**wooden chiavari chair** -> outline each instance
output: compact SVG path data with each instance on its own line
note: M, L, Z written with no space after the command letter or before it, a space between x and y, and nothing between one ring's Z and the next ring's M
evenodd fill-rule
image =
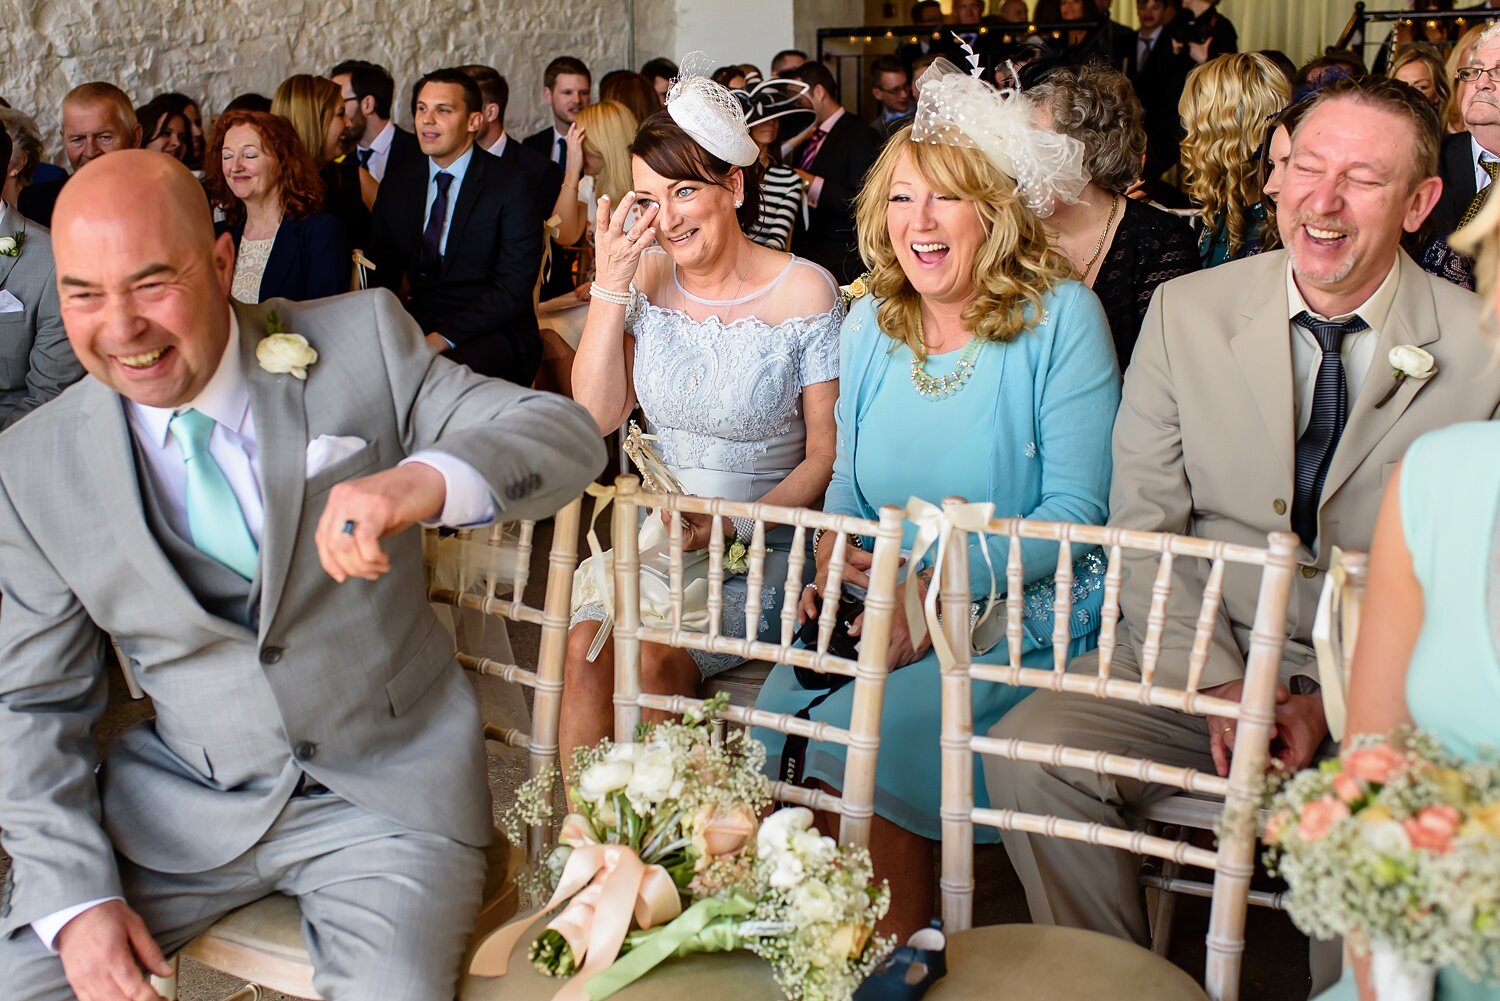
M1020 667L1022 608L1007 603L1006 640L1011 654L1009 665L973 663L969 630L970 585L967 559L943 559L940 592L944 637L953 654L943 663L943 819L942 912L949 935L949 975L928 994L930 1000L990 996L1202 998L1202 993L1187 975L1147 949L1105 935L1068 928L1004 925L972 929L974 824L1071 839L1210 870L1214 873L1206 975L1207 995L1217 1001L1237 1000L1247 904L1257 841L1255 818L1272 735L1274 699L1295 565L1296 537L1272 533L1265 548L1107 527L1008 519L989 520L986 533L1011 539L1005 574L1008 594L1022 593L1022 538L1059 541L1055 596L1057 631L1052 670ZM977 680L1076 693L1238 720L1229 777L1122 755L973 734L971 687ZM1144 833L1065 818L974 807L975 754L1087 770L1170 786L1224 802L1228 818L1215 851ZM1234 702L1199 693L1228 563L1260 568L1261 581L1241 701ZM1097 674L1069 673L1067 649L1074 546L1101 546L1108 557ZM1174 563L1178 558L1211 560L1184 687L1175 688L1156 682ZM1121 637L1118 627L1123 550L1160 555L1143 646L1140 681L1111 676L1111 660ZM969 532L944 519L950 552L967 553ZM963 503L950 499L944 512L955 512Z
M722 715L730 723L842 744L848 747L842 794L777 782L772 789L776 800L840 815L840 842L868 846L873 811L875 775L888 646L896 601L904 512L885 507L876 521L795 508L641 491L637 477L626 475L616 479L612 528L614 555L615 732L617 741L631 741L647 708L675 716L703 707L703 699L641 691L641 643L650 642L682 649L729 653L851 677L856 690L848 729L733 704ZM639 518L648 509L713 515L708 574L708 632L684 630L683 522L678 516L668 524L672 623L651 627L641 622ZM794 645L809 533L819 527L830 533L830 591L844 579L847 533L875 539L859 656L855 662L827 652L836 619L836 602L824 602L816 650ZM717 1001L764 1001L780 997L768 964L746 952L672 959L612 997L621 1001L655 1001L712 997ZM749 555L746 636L725 636L720 629L724 605L723 516L753 519L755 527ZM530 934L518 944L503 978L469 978L460 993L463 1001L495 1001L552 997L561 984L537 973L526 960ZM768 525L794 527L776 643L758 640Z
M555 515L544 603L540 609L525 604L535 522L517 522L514 538L501 525L440 540L433 529L424 541L428 560L456 560L459 585L431 589L429 601L541 627L541 639L535 671L460 650L455 657L466 670L532 688L535 694L530 733L486 722L484 738L512 747L524 747L528 752L530 774L535 775L557 760L563 672L582 500L578 497ZM318 999L312 980L312 967L302 939L300 910L294 898L276 893L232 912L186 946L174 962L187 958L248 983L231 1001L258 998L262 988L301 998ZM520 905L516 876L527 860L538 861L548 847L549 829L532 828L525 848L510 845L498 832L487 853L488 867L480 912L475 924L476 940L514 915ZM176 976L168 980L152 979L158 991L170 1001L177 996Z

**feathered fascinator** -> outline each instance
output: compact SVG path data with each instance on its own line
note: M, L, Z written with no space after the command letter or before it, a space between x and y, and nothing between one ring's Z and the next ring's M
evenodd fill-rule
M728 163L745 168L759 160L760 150L749 135L744 112L738 99L726 88L712 81L707 73L713 65L705 53L697 50L684 57L680 65L680 74L668 91L666 108L674 122L706 150Z
M1033 119L1033 107L1016 88L998 89L979 79L978 57L965 45L973 76L940 57L916 80L919 96L911 136L912 141L939 143L980 150L1005 174L1013 179L1024 202L1038 217L1050 216L1057 201L1076 203L1089 178L1083 167L1084 146L1075 139L1037 126Z

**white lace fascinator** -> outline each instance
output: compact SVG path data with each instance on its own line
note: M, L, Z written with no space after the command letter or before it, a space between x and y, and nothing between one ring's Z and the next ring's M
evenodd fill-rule
M1076 139L1038 127L1033 120L1033 105L1016 89L1000 90L963 71L944 58L937 59L917 80L919 95L911 136L913 141L945 144L980 150L1005 174L1015 180L1021 200L1039 217L1048 217L1058 201L1076 203L1089 178L1083 167L1084 147Z
M706 74L712 65L705 53L696 51L685 56L680 65L680 75L673 83L667 95L666 108L674 122L706 150L728 163L744 168L759 160L759 148L750 137L743 109L738 99L725 87L712 81Z

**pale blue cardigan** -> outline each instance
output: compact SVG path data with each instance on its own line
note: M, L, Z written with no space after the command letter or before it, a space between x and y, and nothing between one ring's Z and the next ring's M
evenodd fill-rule
M1120 399L1121 379L1105 314L1093 291L1070 279L1043 295L1043 319L1007 344L987 344L985 365L1004 365L993 420L987 428L958 429L932 447L961 448L991 469L987 496L966 498L969 502L993 502L997 517L1023 516L1037 520L1103 524L1107 516L1111 471L1111 434ZM841 330L840 394L836 409L838 444L832 479L823 503L826 511L873 519L879 514L861 493L854 472L861 420L877 390L886 379L908 379L905 367L893 368L891 350L895 342L878 328L875 297L866 296L852 304ZM1027 539L1022 546L1026 583L1024 627L1027 651L1052 644L1052 578L1056 571L1057 543ZM1104 563L1098 549L1087 553L1078 547L1070 635L1076 641L1098 630ZM976 541L971 550L970 580L975 598L988 597L989 575ZM1009 539L990 537L988 543L1002 593ZM947 494L936 488L925 500L939 504ZM907 544L915 529L907 525Z

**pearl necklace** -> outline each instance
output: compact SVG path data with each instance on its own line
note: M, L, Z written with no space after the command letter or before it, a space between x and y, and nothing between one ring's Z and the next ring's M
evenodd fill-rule
M963 350L953 371L940 377L929 374L926 370L925 359L914 353L911 365L911 381L918 394L926 399L936 401L957 394L966 386L974 371L982 341L977 337L972 337ZM917 325L918 338L925 342L919 315Z

